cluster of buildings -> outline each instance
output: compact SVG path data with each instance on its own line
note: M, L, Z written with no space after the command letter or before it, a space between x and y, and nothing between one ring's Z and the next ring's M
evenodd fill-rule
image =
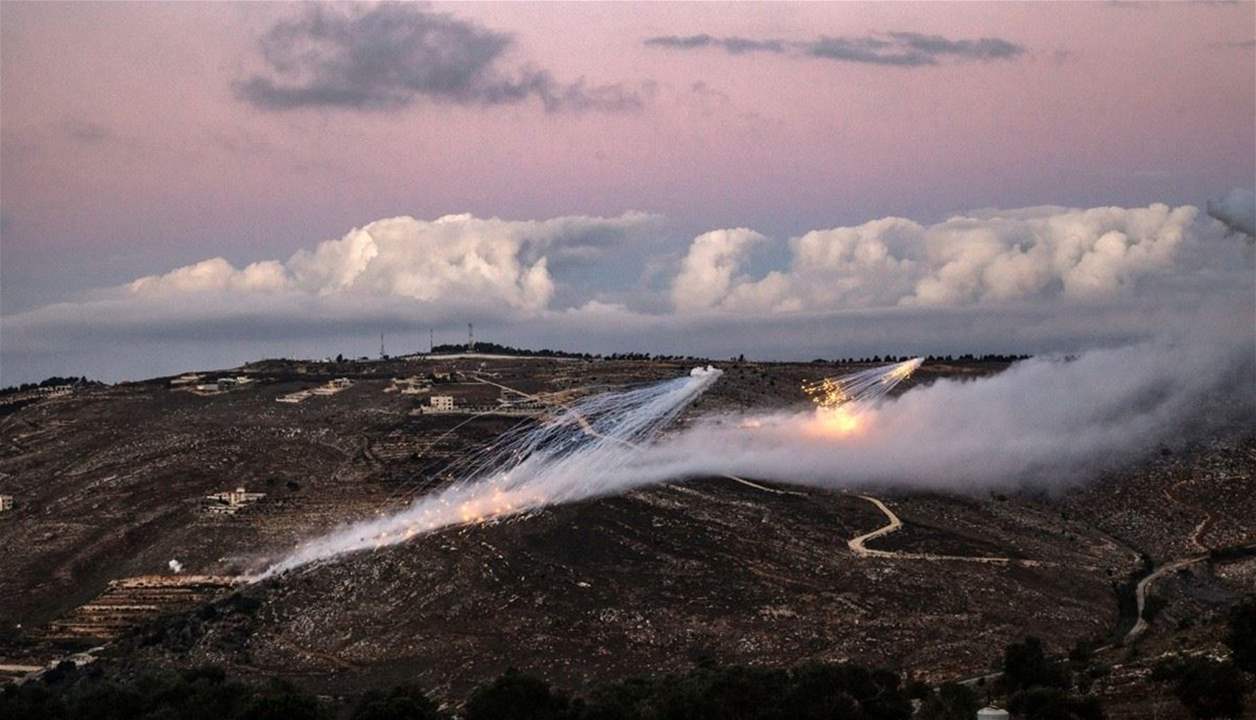
M354 382L347 378L336 378L320 386L287 394L277 398L277 402L292 404L299 403L313 395L324 396L334 395L352 386Z
M431 391L432 381L427 378L416 376L405 378L394 378L389 388L385 388L385 392L398 392L403 395L414 395L425 394Z
M265 497L266 493L248 492L243 486L235 489L212 494L205 497L204 509L208 514L233 514Z
M74 389L74 385L64 384L65 385L42 386L5 394L0 397L0 405L8 405L72 395Z
M445 395L431 395L427 405L420 405L417 410L419 414L489 414L515 416L530 416L539 414L547 409L543 403L532 400L508 401L499 398L496 404L483 404L457 405L453 396Z
M232 377L221 377L211 381L206 381L204 374L189 373L176 377L170 381L170 388L186 390L199 394L216 394L246 386L255 382L253 378L243 375Z

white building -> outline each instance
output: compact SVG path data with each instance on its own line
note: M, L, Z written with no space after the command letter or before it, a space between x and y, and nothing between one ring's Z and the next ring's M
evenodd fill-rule
M394 378L390 387L386 389L386 392L399 392L404 395L410 395L425 394L430 392L431 384L429 380L425 378L417 376L405 378Z
M216 382L217 386L220 391L224 391L244 386L255 382L252 378L245 376L237 376L235 377L227 377L219 378Z
M0 495L0 512L4 512L12 510L15 501L11 495Z
M265 493L248 492L245 488L240 487L236 489L213 494L206 496L206 511L213 514L234 514L242 508L265 497Z
M453 396L443 395L432 395L430 398L430 406L431 412L452 412L455 407Z
M347 378L339 378L329 381L324 385L313 389L309 392L322 396L327 396L336 394L352 386L354 382Z

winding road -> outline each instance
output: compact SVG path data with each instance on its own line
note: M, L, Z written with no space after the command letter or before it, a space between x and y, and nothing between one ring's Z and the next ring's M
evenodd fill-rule
M958 561L1030 567L1055 566L1059 564L1044 561L992 556L965 556L870 549L866 546L867 542L896 532L903 528L903 522L884 502L870 495L854 495L872 504L886 516L887 524L870 532L848 540L848 547L855 556L932 561Z
M1151 586L1159 579L1178 570L1208 559L1209 555L1205 554L1177 560L1161 566L1151 573L1140 580L1136 587L1137 621L1122 640L1122 645L1129 645L1137 641L1142 634L1148 629L1149 625L1146 613L1146 604L1147 594Z
M903 528L903 522L884 502L870 495L854 495L872 504L886 516L887 524L870 532L858 536L847 541L848 547L855 557L935 561L952 561L1032 567L1053 566L1059 564L1044 561L992 556L964 556L871 549L866 546L867 542L891 534ZM571 413L585 434L603 439L616 440L603 435L594 429L580 413L562 402L552 402L542 397L519 390L485 378L478 374L471 374L472 378L480 382L543 404L555 405ZM803 492L774 488L730 474L718 475L761 492L779 495L806 496Z

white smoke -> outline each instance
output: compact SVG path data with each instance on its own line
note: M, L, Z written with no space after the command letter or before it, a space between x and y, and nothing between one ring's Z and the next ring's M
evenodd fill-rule
M942 380L910 391L859 415L857 428L841 436L815 431L812 411L752 417L711 418L654 447L613 482L631 485L681 478L732 474L764 480L837 488L876 486L964 491L997 486L1061 487L1081 483L1154 451L1161 444L1201 434L1218 426L1249 429L1256 418L1256 355L1250 334L1222 344L1157 341L1118 349L1089 351L1074 358L1045 358L1026 360L995 376L972 381Z
M959 491L1015 486L1054 488L1077 484L1153 452L1157 447L1223 427L1249 428L1256 417L1256 359L1250 330L1242 330L1242 318L1225 341L1202 335L1021 362L1002 373L976 380L941 380L890 399L881 392L859 392L852 404L771 414L707 417L657 443L649 442L661 428L717 379L719 370L695 370L691 377L591 398L539 427L501 441L492 453L469 464L462 480L394 515L359 523L306 543L262 572L256 579L359 550L399 543L449 526L487 521L564 503L621 493L648 485L691 478L729 476L838 489L874 486ZM918 360L889 367L872 385L892 385L915 369ZM854 383L838 383L843 394L866 380L864 372Z
M524 428L499 440L489 452L452 471L461 473L461 479L438 493L417 499L409 508L392 515L358 523L305 543L254 578L260 579L314 562L361 550L396 544L447 527L496 519L552 505L623 492L623 473L617 472L643 451L642 447L721 375L719 369L695 368L689 376L620 392L605 393L588 398L534 428Z
M168 566L171 571L176 574L182 573L184 568L183 564L176 559L172 559L168 562Z

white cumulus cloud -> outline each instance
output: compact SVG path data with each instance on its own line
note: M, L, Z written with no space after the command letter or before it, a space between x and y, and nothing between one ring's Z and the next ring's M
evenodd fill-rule
M1250 240L1256 237L1256 192L1249 188L1235 188L1222 198L1208 201L1207 206L1207 213L1222 222L1232 230L1247 235Z
M893 216L854 226L811 231L790 241L791 262L787 270L770 272L760 278L734 277L750 245L745 237L762 237L748 230L710 232L694 240L672 288L677 311L789 312L894 306L963 306L1060 298L1091 301L1116 297L1128 292L1144 277L1173 270L1196 228L1197 207L1156 204L1140 208L1103 207L1084 210L1050 207L968 213L929 226Z
M630 212L616 218L573 216L540 221L513 221L477 218L470 215L448 215L429 222L406 216L379 220L295 254L287 262L263 261L238 269L223 258L213 258L162 274L139 278L126 286L132 296L175 295L210 291L240 293L284 291L320 297L349 295L404 298L432 304L451 302L461 306L507 308L528 314L547 308L556 288L549 270L549 252L566 262L595 258L607 244L623 238L628 232L654 222L653 216Z
M734 275L739 272L743 259L752 245L767 239L762 235L746 228L712 230L695 238L681 266L672 288L673 303L679 310L696 310L709 307L726 296L734 286ZM738 278L736 285L746 285L746 280Z

